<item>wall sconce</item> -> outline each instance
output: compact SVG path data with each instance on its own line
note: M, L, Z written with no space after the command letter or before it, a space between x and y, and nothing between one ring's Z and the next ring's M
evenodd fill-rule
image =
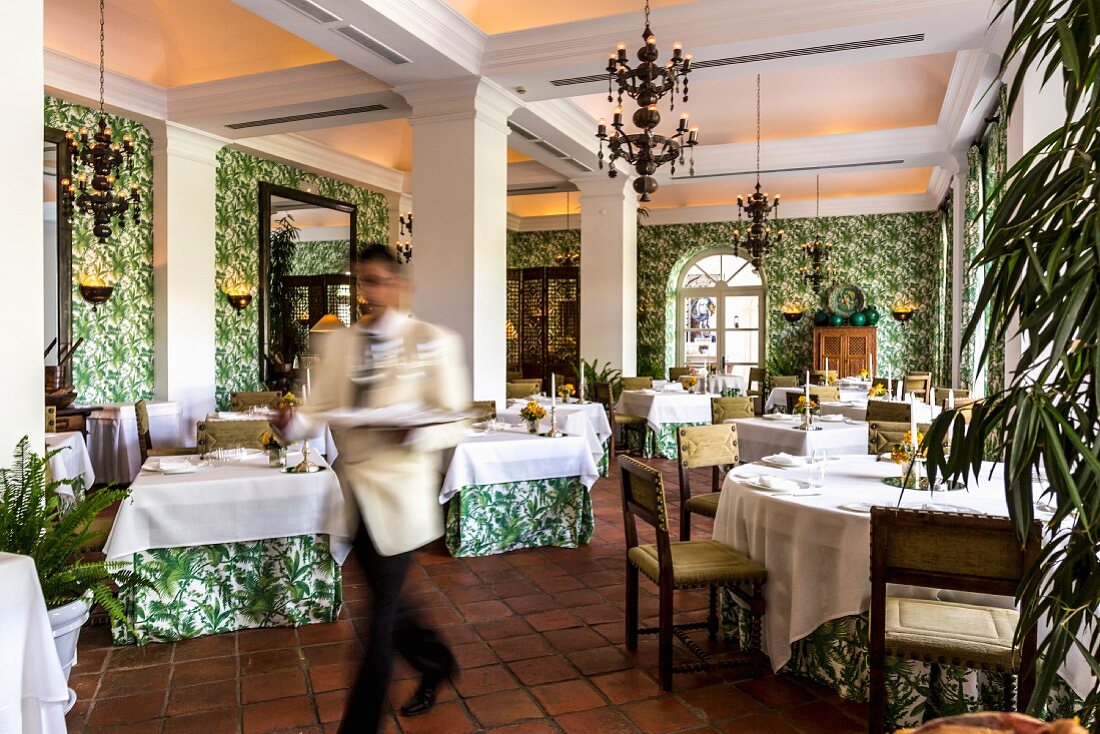
M793 324L800 320L803 316L806 310L804 306L795 302L789 302L780 307L780 311L787 322Z
M398 256L407 264L412 260L412 247L411 240L413 229L413 214L410 210L406 215L399 216L399 233L400 237L409 237L403 241L398 241L395 245L395 249Z
M84 300L92 305L93 312L97 311L99 305L107 301L113 293L114 285L108 284L98 275L85 275L81 277L79 284L79 290L81 295Z
M239 293L234 293L227 291L224 294L228 302L237 312L241 312L249 306L253 298L252 294L247 292Z
M911 320L913 316L918 309L918 305L912 300L906 297L902 297L895 300L892 306L892 315L894 319L900 323L905 323Z

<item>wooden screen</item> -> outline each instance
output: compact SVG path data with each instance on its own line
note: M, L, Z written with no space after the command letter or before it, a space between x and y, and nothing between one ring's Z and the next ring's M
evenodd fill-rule
M510 269L508 275L507 329L508 370L521 372L524 378L540 378L549 389L551 373L556 373L576 380L579 363L580 309L579 267L549 267L540 268Z
M869 365L869 356L873 356L878 365L877 346L877 329L873 327L814 327L813 332L813 369L822 371L825 367L825 359L828 358L830 370L837 370L840 377L854 376Z

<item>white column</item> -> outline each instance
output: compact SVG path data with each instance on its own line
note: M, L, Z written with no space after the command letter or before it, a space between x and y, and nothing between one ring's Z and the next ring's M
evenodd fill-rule
M581 221L581 356L587 360L609 361L627 376L637 375L637 200L628 175L611 179L605 174L592 174L572 181L580 189Z
M189 442L194 440L193 425L215 407L215 288L219 295L228 284L215 283L215 180L217 151L227 142L223 139L169 122L162 122L152 128L154 176L153 264L154 270L154 392L157 399L179 402L182 413L182 434ZM246 284L254 291L257 283Z
M474 399L503 399L505 382L507 147L507 119L519 102L485 79L469 78L397 89L412 106L413 149L412 196L416 203L412 309L416 317L454 330L463 339Z
M45 346L44 315L42 154L43 146L43 0L28 0L5 7L5 41L0 47L0 66L9 69L4 86L5 112L0 118L0 135L6 142L5 175L0 178L0 196L5 203L5 235L0 241L3 266L0 270L0 311L8 315L4 336L5 355L0 376L4 398L4 419L0 423L0 466L9 467L11 452L21 437L28 434L32 451L43 452L44 414L43 350Z

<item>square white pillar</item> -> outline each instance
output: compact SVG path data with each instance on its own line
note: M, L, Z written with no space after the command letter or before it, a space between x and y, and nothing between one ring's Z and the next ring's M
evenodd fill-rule
M503 399L506 373L506 285L507 117L519 103L490 82L474 77L399 89L412 106L413 149L412 196L416 203L412 304L415 317L452 329L463 339L474 399Z
M572 180L581 191L581 329L580 352L584 360L609 361L626 376L637 375L637 202L629 176L610 178L603 173Z
M215 407L215 299L228 284L215 283L215 194L216 154L227 140L164 121L153 128L154 197L153 244L154 291L154 390L156 399L177 401L181 407L183 436L190 442L194 440L193 426ZM257 284L245 284L255 290Z

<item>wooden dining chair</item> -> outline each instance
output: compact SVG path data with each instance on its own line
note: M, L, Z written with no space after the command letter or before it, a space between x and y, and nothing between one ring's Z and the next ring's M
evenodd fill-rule
M961 416L962 414L965 423L969 425L975 405L982 401L976 398L974 399L955 399L955 409Z
M233 392L230 397L230 409L235 412L247 412L251 407L276 409L284 393L280 391L253 391L249 392Z
M776 388L799 387L800 379L797 375L775 375L770 378L771 387Z
M786 408L788 413L792 414L798 411L797 406L800 398L804 397L804 391L797 392L789 392L785 393L786 401Z
M900 403L883 400L868 399L865 419L869 421L888 422L910 422L912 406L907 403Z
M621 377L621 390L639 390L652 389L654 379L650 376L640 376L636 377Z
M715 540L671 542L663 478L660 472L630 457L620 457L622 503L627 547L626 580L626 648L636 652L639 634L657 634L659 680L662 690L671 690L673 673L724 668L747 667L752 675L762 674L768 667L767 659L760 650L761 628L765 607L763 591L767 576L766 569L746 556ZM690 630L707 629L710 639L716 639L719 629L717 598L719 588L729 588L736 603L746 608L751 618L748 650L742 649L740 656L715 661L686 635ZM675 590L709 588L708 619L704 622L674 624L673 613ZM659 621L657 628L639 628L639 571L659 586ZM679 637L700 662L673 666L672 639ZM656 540L654 544L639 545L636 517L654 527Z
M1034 688L1036 629L1026 630L1021 647L1013 647L1020 614L1013 609L928 599L915 599L887 596L887 583L1014 597L1023 577L1040 552L1041 523L1033 521L1022 544L1010 518L874 507L871 511L871 595L869 639L869 733L882 734L886 725L886 657L927 662L934 681L941 666L948 665L1000 674L1004 681L1004 710L1015 710L1017 697L1026 706Z
M757 415L762 413L765 398L763 393L767 376L765 368L753 367L749 369L749 374L746 386L745 395L753 400L754 404L754 411Z
M492 400L484 401L472 401L471 408L478 413L475 417L475 420L482 421L494 420L497 416L497 408L496 401Z
M834 370L829 370L827 374L825 370L816 370L811 373L811 381L813 385L826 386L835 383L838 378L838 371Z
M510 399L517 398L526 398L537 394L542 388L542 380L537 378L512 381L506 384L506 397Z
M647 422L646 417L620 413L616 411L613 393L610 383L604 382L596 382L594 388L596 401L602 404L607 413L612 432L609 441L609 457L616 457L617 445L628 443L624 440L626 431L640 431L639 445L644 447ZM624 433L620 436L616 436L616 430Z
M694 370L690 367L682 366L669 367L669 381L672 382L678 381L680 377L692 374Z
M263 448L262 434L270 430L269 421L257 420L200 421L197 425L197 449L201 455L205 455L217 449L238 447L247 448Z
M45 433L52 433L56 432L56 406L45 406Z
M719 424L728 422L733 420L753 418L755 414L753 402L751 398L743 396L735 397L711 397L711 412L712 424Z
M135 413L135 419L138 431L138 440L139 452L142 464L151 456L157 457L164 456L194 455L197 450L192 447L181 446L177 447L164 447L154 448L152 445L150 423L147 402L143 399L136 402L134 407Z
M507 371L506 374L506 381L511 382L517 381L523 379L523 375L522 371Z
M895 444L903 443L906 432L911 431L911 422L899 422L870 421L868 425L868 454L878 455L891 452ZM927 433L930 426L930 423L917 423L917 430L921 433Z
M917 397L925 400L930 390L932 377L930 372L908 372L905 378L904 392L908 393L912 393Z
M954 398L956 401L970 398L970 390L965 388L954 388L937 386L935 389L936 395L941 401L941 403L946 403L948 393L953 393Z
M696 514L712 518L716 517L724 472L739 463L739 451L737 445L737 429L735 424L724 424L697 426L681 426L677 432L679 478L680 482L680 541L690 541L691 515ZM691 469L711 468L711 492L693 496L690 483Z

